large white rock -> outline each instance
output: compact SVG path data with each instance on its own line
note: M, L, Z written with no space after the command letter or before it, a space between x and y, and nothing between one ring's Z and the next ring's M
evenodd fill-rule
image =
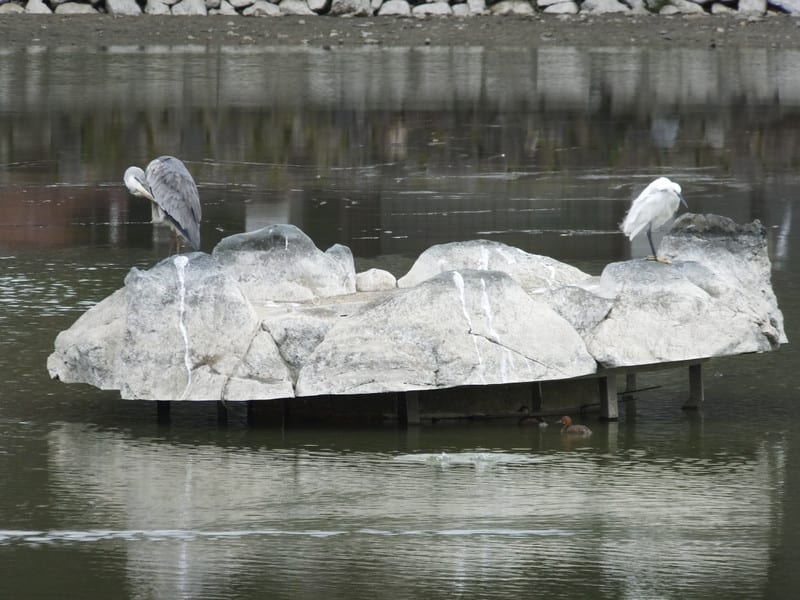
M667 4L663 6L659 12L660 15L687 14L706 14L706 13L702 6L689 0L670 0Z
M26 9L22 6L18 4L12 2L8 2L0 5L0 14L18 14L25 13Z
M549 5L544 8L542 12L549 14L576 14L580 11L577 3L571 0L561 1Z
M412 8L411 13L415 16L440 15L448 15L453 14L449 2L444 1L438 1L436 2L420 4Z
M711 14L716 15L725 14L732 15L737 13L736 9L728 5L719 2L715 2L715 3L711 5Z
M512 14L531 15L535 12L531 3L527 0L499 0L501 1L490 6L490 13L497 15L507 15Z
M243 11L242 14L246 16L264 17L279 16L282 14L279 7L275 4L270 3L265 0L256 0L252 4L247 6Z
M768 0L768 4L773 6L789 14L796 15L800 15L800 0Z
M170 5L160 0L147 0L144 12L151 15L160 15L171 14Z
M207 15L207 10L205 4L205 0L182 0L171 7L172 15Z
M398 280L398 287L412 287L444 271L457 270L489 270L507 273L528 291L576 283L586 279L590 276L576 268L548 257L527 253L517 248L493 241L483 240L464 241L432 246L422 253L407 274Z
M362 292L388 291L397 288L396 278L389 272L381 269L373 268L363 272L356 274L356 290Z
M105 6L108 14L115 15L127 15L129 16L142 14L142 10L135 0L105 0Z
M533 298L505 273L489 271L450 271L428 280L416 287L391 294L338 322L330 329L300 370L296 386L297 396L381 392L568 378L594 373L596 365L577 332L545 303Z
M226 0L221 0L218 8L209 11L209 14L215 14L233 16L238 14L234 7Z
M125 289L121 288L82 314L70 328L59 333L55 341L55 351L48 357L47 366L51 378L56 378L65 383L85 383L101 389L119 389L120 383L117 376L119 358L124 339Z
M467 0L467 4L471 15L479 15L487 13L486 0Z
M581 6L581 11L587 13L598 14L602 14L622 12L629 12L630 8L617 0L585 0Z
M123 288L92 308L58 336L47 366L51 375L65 382L84 382L105 389L119 389L122 397L161 400L251 400L308 395L362 393L571 378L593 373L597 362L612 368L773 350L786 341L782 317L771 285L765 231L758 222L740 226L721 216L686 214L679 217L658 251L673 264L634 260L608 265L600 277L591 277L572 267L498 243L481 240L435 246L424 252L401 282L405 287L380 291L374 281L393 280L389 273L372 270L355 277L352 252L339 244L322 253L303 232L293 226L278 225L224 239L211 256L200 253L168 258L146 271L132 269ZM354 294L357 287L376 291Z
M739 14L750 15L761 15L765 14L767 7L767 0L739 0L738 7Z
M343 255L342 247L334 246L328 254L320 251L309 237L294 225L273 225L253 232L238 234L224 239L213 249L213 256L240 284L246 296L253 302L276 301L307 301L316 298L355 293L355 269L348 249L349 259Z
M282 14L293 15L299 15L316 16L316 13L311 10L305 0L281 0L279 7Z
M411 8L406 0L388 0L382 4L377 13L380 16L388 16L392 15L401 16L409 16L411 13Z
M88 4L81 4L73 2L66 2L57 6L54 12L59 15L80 14L97 14L98 11Z
M328 14L331 16L372 16L371 0L332 0L331 6Z
M28 0L25 7L25 12L29 14L51 14L52 10L45 4L43 0Z
M590 352L603 366L611 367L666 362L773 350L786 341L782 317L769 281L770 270L764 231L759 222L741 227L723 217L695 215L686 213L677 220L671 233L662 240L659 254L673 261L668 265L649 261L637 260L610 264L604 269L597 292L600 297L613 299L613 306L606 317L584 337Z

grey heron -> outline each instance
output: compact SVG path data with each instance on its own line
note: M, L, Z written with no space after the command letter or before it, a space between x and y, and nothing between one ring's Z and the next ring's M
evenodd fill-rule
M149 199L151 203L152 223L167 223L177 235L182 237L197 251L200 247L200 233L201 211L198 191L194 180L182 161L172 156L160 156L149 163L145 171L133 165L125 171L124 182L131 194Z
M647 236L653 255L650 259L662 262L668 262L657 257L651 235L652 229L659 227L672 218L682 204L688 208L685 200L682 195L680 185L664 177L659 177L647 186L634 201L621 226L623 233L631 240L646 227Z

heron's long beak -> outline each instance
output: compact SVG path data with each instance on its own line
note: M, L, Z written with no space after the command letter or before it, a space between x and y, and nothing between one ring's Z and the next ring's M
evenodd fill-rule
M681 205L682 203L684 207L688 209L688 205L685 199L681 193L678 194L678 195L680 199Z

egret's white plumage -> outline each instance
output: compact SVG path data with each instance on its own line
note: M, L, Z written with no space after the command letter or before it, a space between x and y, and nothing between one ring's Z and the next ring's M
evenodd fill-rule
M634 201L621 226L623 233L631 240L646 228L648 240L655 259L656 253L652 241L651 232L653 228L658 228L672 218L679 208L681 203L687 206L682 194L680 185L664 177L659 177L645 188Z
M130 192L134 195L146 198L151 201L152 223L161 223L166 221L175 232L188 241L195 251L200 249L200 234L201 210L197 188L194 180L182 161L172 156L162 156L150 162L145 171L135 166L129 167L124 173L124 182Z

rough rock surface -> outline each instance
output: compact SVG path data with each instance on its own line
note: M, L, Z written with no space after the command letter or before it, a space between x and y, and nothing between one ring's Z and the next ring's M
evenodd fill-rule
M660 251L672 264L647 261L631 261L610 264L603 271L597 291L599 296L613 299L613 305L607 316L585 336L587 347L601 365L608 367L655 363L774 350L786 339L783 329L783 320L768 278L770 273L763 227L758 222L740 227L728 218L686 213L677 220L672 231L661 243Z
M370 292L391 290L397 287L396 279L392 274L385 270L373 268L356 275L356 290L360 292Z
M307 235L295 226L287 225L274 225L254 232L234 235L222 240L213 251L214 258L229 271L242 287L244 293L253 303L272 300L289 301L307 301L316 298L355 293L355 271L349 249L345 249L350 261L345 257L343 247L334 247L327 253L321 252Z
M347 394L570 378L594 373L597 366L622 367L773 350L786 341L782 317L771 284L764 228L757 221L741 226L722 216L686 214L679 217L661 244L659 255L671 260L671 265L637 259L608 265L600 277L591 277L572 267L498 243L481 240L435 246L425 251L395 289L393 275L376 269L355 275L351 250L338 244L323 253L296 226L278 225L223 239L211 254L195 253L168 258L146 271L132 268L123 288L96 305L58 336L47 366L51 375L65 382L83 382L105 389L118 389L124 398L163 400L249 400L325 394Z
M552 287L574 283L587 279L589 275L571 266L548 257L527 253L519 249L497 242L485 240L464 241L433 246L423 252L406 275L398 279L398 287L412 287L442 272L452 270L493 270L507 273L528 291L546 287Z
M533 299L507 274L491 271L454 271L443 273L415 287L380 299L349 318L340 321L330 330L299 372L296 390L298 396L332 393L347 394L513 382L574 377L594 372L596 365L576 331L544 303Z

